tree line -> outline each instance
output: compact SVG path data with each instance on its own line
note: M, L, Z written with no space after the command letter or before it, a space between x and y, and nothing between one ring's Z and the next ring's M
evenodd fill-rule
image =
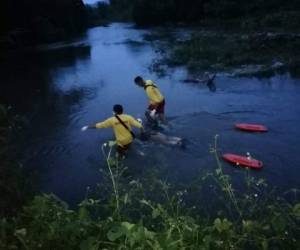
M250 1L228 0L154 0L111 0L108 2L98 2L96 7L85 6L82 0L0 0L0 48L12 48L44 42L51 42L67 38L83 31L89 26L97 24L102 21L133 21L140 26L161 25L170 23L197 24L205 22L220 23L225 23L233 20L243 24L240 20L250 19L250 24L255 27L261 25L261 20L269 25L286 27L287 26L293 26L299 28L300 24L300 0L256 0Z
M141 26L166 24L167 23L194 23L194 24L205 21L222 21L237 20L243 18L259 17L262 18L273 13L289 12L288 16L293 15L299 16L300 6L300 1L296 0L284 1L286 0L256 0L250 1L228 0L163 0L165 1L157 0L110 0L109 3L105 2L99 2L97 6L101 19L120 20L130 20Z
M82 0L0 0L0 47L7 46L16 47L24 45L45 42L50 42L66 38L82 31L87 27L85 6Z

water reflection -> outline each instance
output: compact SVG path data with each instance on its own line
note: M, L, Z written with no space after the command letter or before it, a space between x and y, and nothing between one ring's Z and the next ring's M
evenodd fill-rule
M46 66L53 68L54 67L65 67L73 65L78 62L87 62L90 60L91 52L91 47L88 45L81 45L79 46L62 47L54 48L49 47L51 48L49 50L45 50L41 51L37 54L41 63Z
M58 91L53 84L55 74L55 70L59 68L73 66L74 64L88 62L90 57L90 46L86 46L84 47L73 47L53 49L47 51L39 52L32 50L28 50L15 54L10 55L5 61L0 64L1 86L0 98L2 103L12 104L20 111L24 111L31 112L34 107L48 99Z

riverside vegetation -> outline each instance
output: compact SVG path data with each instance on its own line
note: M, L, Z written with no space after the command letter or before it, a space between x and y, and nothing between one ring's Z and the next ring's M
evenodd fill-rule
M207 30L203 29L204 30L194 31L186 37L182 38L178 37L174 37L174 34L168 34L161 31L156 31L151 34L146 36L145 40L150 42L156 46L159 57L155 59L151 67L152 70L158 73L163 73L163 70L167 67L186 66L190 72L201 72L206 71L225 72L229 72L236 76L264 76L269 77L276 73L290 72L292 76L299 77L299 68L300 62L297 48L300 44L300 35L297 33L275 32L259 32L249 33Z
M0 16L1 20L0 25L0 47L1 53L30 46L39 45L37 44L54 42L70 38L80 34L86 30L87 26L87 14L86 9L82 0L20 0L16 1L10 0L2 0L0 3Z
M86 198L79 204L77 209L70 209L67 204L52 194L41 194L27 200L20 211L13 214L9 213L2 213L0 224L0 249L65 249L95 250L106 249L245 249L299 249L299 233L300 213L299 192L296 188L279 196L264 180L252 177L250 170L245 170L245 175L243 187L235 188L230 176L224 173L217 148L218 135L209 151L216 160L216 165L209 173L203 174L192 185L180 189L164 181L157 179L153 172L145 179L135 179L128 173L128 169L111 156L113 144L109 143L102 146L107 160L107 168L101 168L107 179L101 187L101 193L92 195L88 188ZM1 105L2 114L1 125L1 149L5 148L4 139L7 135L6 130L8 125L3 118L8 114ZM1 153L1 166L9 165L11 169L16 169L15 160L2 156L10 150ZM12 186L11 182L4 182L1 176L1 188L20 190L21 186ZM7 200L15 198L15 194L10 192L10 196L3 196ZM215 209L210 209L212 204L216 204ZM7 167L2 170L9 171ZM208 193L209 199L205 200Z

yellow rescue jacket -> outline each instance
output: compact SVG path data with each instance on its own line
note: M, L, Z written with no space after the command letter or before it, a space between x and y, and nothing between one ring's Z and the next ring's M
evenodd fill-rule
M130 131L128 131L131 130L131 126L134 126L138 128L142 128L142 125L130 115L123 114L119 115L118 116L129 129L130 130L126 129L120 122L116 117L112 117L102 122L96 124L96 128L99 128L97 129L112 127L115 135L117 144L121 146L124 146L131 143L133 141L133 137Z
M144 88L149 99L150 104L152 104L156 105L160 103L164 100L164 96L161 93L157 86L151 80L147 80L145 85Z

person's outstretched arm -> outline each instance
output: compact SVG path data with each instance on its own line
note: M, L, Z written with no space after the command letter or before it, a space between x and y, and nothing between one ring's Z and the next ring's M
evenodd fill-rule
M83 129L80 130L85 131L88 129L96 129L107 128L112 126L112 122L111 118L108 119L102 122L94 124L95 125L87 125L81 128Z

